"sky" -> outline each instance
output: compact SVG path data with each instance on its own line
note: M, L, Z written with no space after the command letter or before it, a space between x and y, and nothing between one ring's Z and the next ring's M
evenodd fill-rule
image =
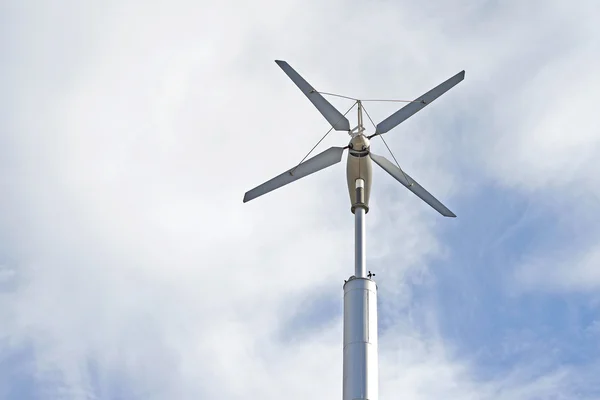
M374 168L371 208L367 216L367 264L378 282L380 399L600 399L600 129L597 121L600 87L600 4L594 0L502 1L308 0L237 2L106 0L102 2L3 0L0 7L0 399L271 399L342 398L342 284L353 272L353 221L342 163L243 205L243 193L298 163L330 126L272 60L285 59L318 90L365 98L415 98L461 70L466 70L465 80L428 107L384 136L403 169L457 214L457 219L443 218L381 170ZM376 124L401 106L395 103L365 103ZM348 144L344 132L331 132L315 151ZM372 151L391 158L381 139L373 139ZM332 98L332 103L344 112L352 102Z

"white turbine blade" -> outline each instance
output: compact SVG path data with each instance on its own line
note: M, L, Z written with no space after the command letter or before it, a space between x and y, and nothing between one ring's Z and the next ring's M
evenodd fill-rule
M402 184L417 196L420 198L445 217L456 217L456 215L452 212L407 174L402 171L383 156L380 156L370 153L371 159Z
M422 109L427 105L446 92L464 79L465 72L464 70L444 82L399 110L377 125L375 134L381 134L386 133Z
M338 147L332 147L293 168L268 181L245 193L243 201L244 203L299 179L340 162L343 154L344 148Z
M307 97L325 118L332 126L335 130L342 131L350 131L350 125L348 119L333 106L304 79L285 61L274 60L296 85Z

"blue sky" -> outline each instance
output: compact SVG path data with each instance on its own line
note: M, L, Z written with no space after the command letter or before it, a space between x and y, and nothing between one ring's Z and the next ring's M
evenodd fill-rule
M0 127L0 399L208 399L341 397L342 283L353 272L353 226L343 167L338 165L244 205L243 192L297 163L328 128L328 124L272 61L284 58L319 90L369 98L413 98L465 68L465 80L429 107L385 135L401 166L459 216L445 220L382 171L376 168L368 222L368 267L377 273L380 314L380 399L599 399L600 281L600 173L600 133L596 118L600 84L600 33L597 2L521 1L377 1L201 2L184 0L143 2L128 0L97 3L9 1L1 5ZM376 123L396 110L397 104L366 104ZM348 136L333 131L316 151L347 143ZM383 142L374 139L373 152L389 157ZM331 102L344 111L350 104L335 98Z

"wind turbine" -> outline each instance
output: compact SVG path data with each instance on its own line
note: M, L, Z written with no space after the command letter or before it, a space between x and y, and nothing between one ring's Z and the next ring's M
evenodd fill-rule
M465 71L460 72L416 99L412 101L377 125L374 133L368 136L364 134L362 100L354 99L358 109L358 125L352 130L348 119L332 105L285 61L275 61L294 83L307 97L331 125L334 130L347 132L351 137L349 144L344 147L332 147L245 193L244 203L297 180L340 162L345 149L349 149L347 160L347 181L351 205L351 211L355 217L355 273L344 283L343 396L343 400L376 400L378 395L377 314L377 288L371 272L366 270L365 233L365 216L368 212L372 175L372 160L413 193L445 217L457 217L452 212L407 174L384 157L370 152L370 139L389 131L425 107L464 79Z

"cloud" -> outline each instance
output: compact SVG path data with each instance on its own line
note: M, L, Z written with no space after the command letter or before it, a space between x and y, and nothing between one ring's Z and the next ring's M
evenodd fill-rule
M598 265L600 265L600 252L594 245L589 248L585 248L573 254L549 254L548 256L530 260L519 268L517 278L525 287L544 287L550 290L559 290L592 291L598 288L600 281L600 274L598 271Z
M352 224L342 166L337 166L250 203L242 205L243 192L296 163L329 127L271 60L285 58L319 89L372 97L414 97L466 67L467 80L386 138L405 169L460 215L457 221L442 220L385 174L377 170L368 233L369 266L378 273L381 306L381 397L445 398L585 398L594 386L578 377L598 366L549 360L543 366L530 362L536 351L485 378L478 377L480 361L456 344L443 327L442 308L434 300L442 262L465 274L445 234L477 241L468 225L485 213L469 214L486 201L483 184L493 184L507 200L521 195L550 215L568 206L570 211L549 228L552 234L526 247L508 267L523 291L594 289L595 232L584 247L560 238L561 228L573 233L580 222L592 227L597 197L593 165L598 150L593 118L597 60L592 1L566 11L560 3L472 3L457 1L436 7L400 2L283 2L202 4L187 1L142 3L130 1L91 6L73 2L54 5L12 3L5 17L3 51L8 58L1 68L3 85L0 145L0 266L0 370L20 372L1 381L5 398L239 398L339 397L341 377L341 284L352 272ZM512 238L540 222L535 205L533 215L489 240L503 257L511 253ZM395 110L397 105L368 105L376 122ZM345 144L347 138L334 131L321 146ZM548 245L555 245L558 256L544 257ZM374 151L385 155L384 145L374 142ZM455 290L467 290L468 279ZM497 202L494 211L507 211Z

